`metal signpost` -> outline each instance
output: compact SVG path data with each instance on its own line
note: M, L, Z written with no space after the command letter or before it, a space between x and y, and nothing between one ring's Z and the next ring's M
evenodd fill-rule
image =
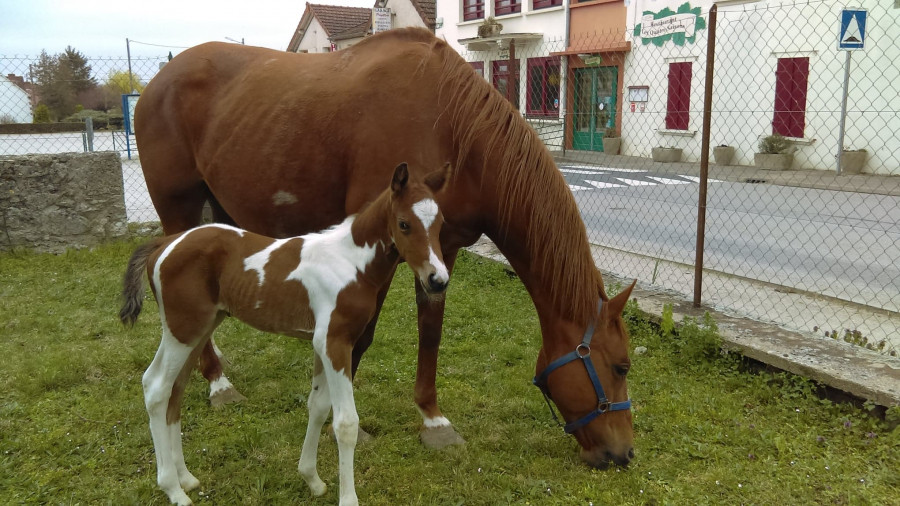
M843 149L849 80L849 76L852 51L864 50L866 36L867 10L859 8L846 8L841 11L839 19L838 42L838 50L846 50L845 72L844 77L842 103L839 128L839 136L837 150L837 174L841 174L841 157Z

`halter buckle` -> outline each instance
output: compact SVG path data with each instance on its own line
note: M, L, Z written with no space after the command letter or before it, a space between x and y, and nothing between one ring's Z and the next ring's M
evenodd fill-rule
M589 345L585 343L581 343L576 347L575 351L578 356L583 359L589 356L591 351Z
M605 401L599 403L597 409L600 413L605 413L610 410L611 404L611 403L607 401Z

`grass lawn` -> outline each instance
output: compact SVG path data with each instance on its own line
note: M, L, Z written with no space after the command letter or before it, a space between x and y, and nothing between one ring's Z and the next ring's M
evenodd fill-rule
M900 429L895 428L898 408L889 409L886 423L869 416L866 410L819 399L813 384L798 377L754 373L737 356L719 354L711 325L688 323L676 334L664 335L629 307L631 347L645 346L646 354L634 355L629 390L634 403L636 457L629 469L591 470L578 461L575 440L553 424L540 393L530 384L540 340L536 313L521 283L497 264L464 253L451 281L437 383L442 410L469 443L439 453L424 449L417 439L421 420L412 402L417 338L412 274L404 265L387 299L374 344L364 359L355 383L361 425L377 438L356 451L356 482L363 505L621 504L897 504L900 491ZM155 462L139 380L158 346L159 326L155 302L148 302L134 330L124 330L117 320L121 275L136 241L58 255L0 254L0 503L103 504L166 504L166 497L155 485ZM219 328L218 343L232 363L226 373L249 401L217 410L207 407L207 383L196 373L186 392L183 419L186 464L203 485L189 495L200 504L335 504L337 500L337 451L333 440L322 438L319 472L330 488L323 498L313 499L296 470L307 418L306 404L313 358L309 343L261 333L229 319Z

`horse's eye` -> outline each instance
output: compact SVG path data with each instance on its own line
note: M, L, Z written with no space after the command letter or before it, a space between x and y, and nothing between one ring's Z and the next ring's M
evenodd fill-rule
M630 368L630 364L623 364L619 365L615 365L614 368L615 373L619 375L620 376L625 377L628 373Z
M403 221L399 221L399 227L402 232L407 233L410 231L410 226L408 222Z

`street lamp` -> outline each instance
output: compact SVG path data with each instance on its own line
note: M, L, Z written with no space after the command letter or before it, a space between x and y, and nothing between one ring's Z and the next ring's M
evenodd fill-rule
M242 45L244 45L244 40L243 36L239 42L238 40L225 36L227 37L223 37L227 40L235 43L239 43Z

